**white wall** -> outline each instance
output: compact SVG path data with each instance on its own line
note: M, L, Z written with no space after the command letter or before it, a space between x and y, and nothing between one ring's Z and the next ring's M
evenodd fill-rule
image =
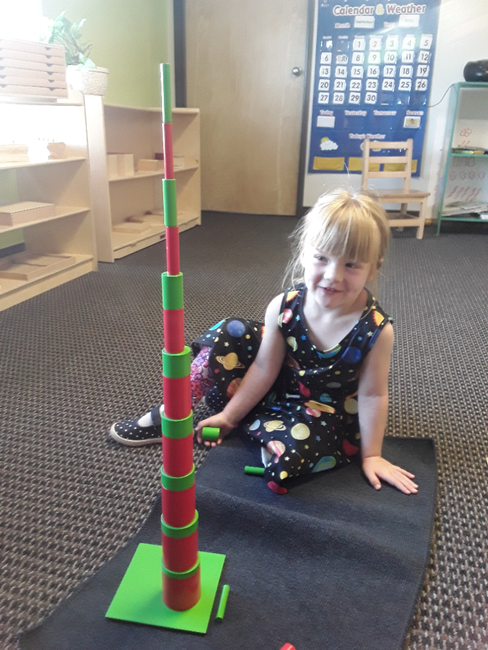
M446 116L448 104L448 93L439 105L438 103L450 85L464 80L463 71L465 64L470 60L488 59L488 45L487 41L488 23L487 11L488 7L488 0L442 0L440 10L436 49L424 146L421 177L412 180L412 189L427 190L430 194L428 218L438 216L431 214L435 197L442 145L446 126ZM306 174L303 201L305 206L311 206L322 193L339 185L344 184L360 187L360 174L354 174L349 178L344 174Z

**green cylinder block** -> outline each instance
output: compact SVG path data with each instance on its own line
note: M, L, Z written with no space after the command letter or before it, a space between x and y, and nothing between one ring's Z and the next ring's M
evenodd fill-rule
M176 183L175 179L163 179L164 219L165 227L173 227L178 225L177 216L176 189Z
M162 275L162 299L163 309L168 310L177 310L183 308L183 275L181 272L177 275L169 275L166 271Z
M186 490L190 488L194 485L195 481L195 468L193 465L192 471L188 474L184 476L180 477L174 477L166 475L161 467L161 485L166 489L170 491L177 492Z
M202 439L205 441L218 441L219 439L220 433L220 429L219 428L211 427L203 427L202 432Z
M230 589L229 585L224 585L222 589L221 597L219 602L218 609L216 616L216 620L221 621L223 620L225 613L228 597Z
M175 572L168 569L162 563L162 570L164 574L170 578L181 580L191 577L196 574L200 567L200 557L196 564L192 568L185 572Z
M191 358L189 346L185 346L183 352L179 353L169 353L164 350L162 351L163 369L163 374L165 378L177 379L189 376L191 369Z
M198 513L199 512L195 511L195 517L193 521L189 524L183 527L176 527L170 526L164 522L162 515L161 517L161 529L164 534L168 537L175 539L180 539L188 537L194 533L198 528Z
M193 412L191 412L189 416L179 420L175 420L168 418L162 414L161 418L162 424L162 433L165 438L178 439L185 438L193 434Z
M265 468L263 467L245 466L244 470L245 474L259 476L264 476L265 470Z
M161 64L162 71L161 76L162 74L163 98L163 123L171 123L172 121L171 91L171 85L170 64Z

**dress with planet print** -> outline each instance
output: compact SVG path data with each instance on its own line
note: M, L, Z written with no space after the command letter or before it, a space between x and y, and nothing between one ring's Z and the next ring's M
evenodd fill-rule
M316 348L309 337L302 310L306 291L305 284L285 291L280 311L278 325L286 343L286 358L275 384L265 397L240 423L240 428L267 449L265 479L279 486L289 477L318 472L347 464L359 450L360 442L357 395L361 365L385 324L392 321L369 291L366 308L357 323L338 345L331 349L322 351ZM257 353L264 330L263 323L237 318L223 320L199 337L192 346L196 355L203 346L210 347L209 364L215 383L206 396L207 404L219 412L234 394Z

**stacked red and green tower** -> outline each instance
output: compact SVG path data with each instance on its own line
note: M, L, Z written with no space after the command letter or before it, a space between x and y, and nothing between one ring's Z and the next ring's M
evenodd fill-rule
M178 224L176 198L176 182L174 178L172 142L172 115L169 66L163 64L163 133L164 167L163 193L166 236L167 270L162 276L164 342L163 357L163 391L165 407L162 415L163 461L161 472L162 496L162 516L161 520L163 557L162 572L164 603L173 610L183 611L192 608L201 596L200 566L198 551L198 514L195 508L195 470L193 462L193 417L191 405L190 371L191 363L190 350L184 343L183 275L180 270Z
M161 523L162 546L143 543L139 544L106 614L108 618L176 629L184 631L206 633L208 626L226 555L198 551L198 514L195 507L195 468L193 462L193 421L190 379L191 359L189 349L184 343L183 275L180 270L178 227L172 144L172 116L169 65L161 64L163 119L163 141L164 163L163 198L166 235L167 270L162 276L164 341L163 358L163 378L164 412L162 416L163 461L161 471L162 510ZM222 595L226 601L228 586Z

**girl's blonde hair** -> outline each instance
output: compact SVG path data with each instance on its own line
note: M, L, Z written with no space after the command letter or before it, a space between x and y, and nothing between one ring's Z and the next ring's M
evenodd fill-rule
M380 268L387 248L390 235L389 224L384 210L371 193L363 191L352 193L345 190L338 190L334 192L322 195L311 209L303 218L291 236L294 241L293 254L288 267L285 282L290 278L292 286L303 280L303 272L302 255L309 246L330 254L340 256L363 263L370 263L374 272Z

